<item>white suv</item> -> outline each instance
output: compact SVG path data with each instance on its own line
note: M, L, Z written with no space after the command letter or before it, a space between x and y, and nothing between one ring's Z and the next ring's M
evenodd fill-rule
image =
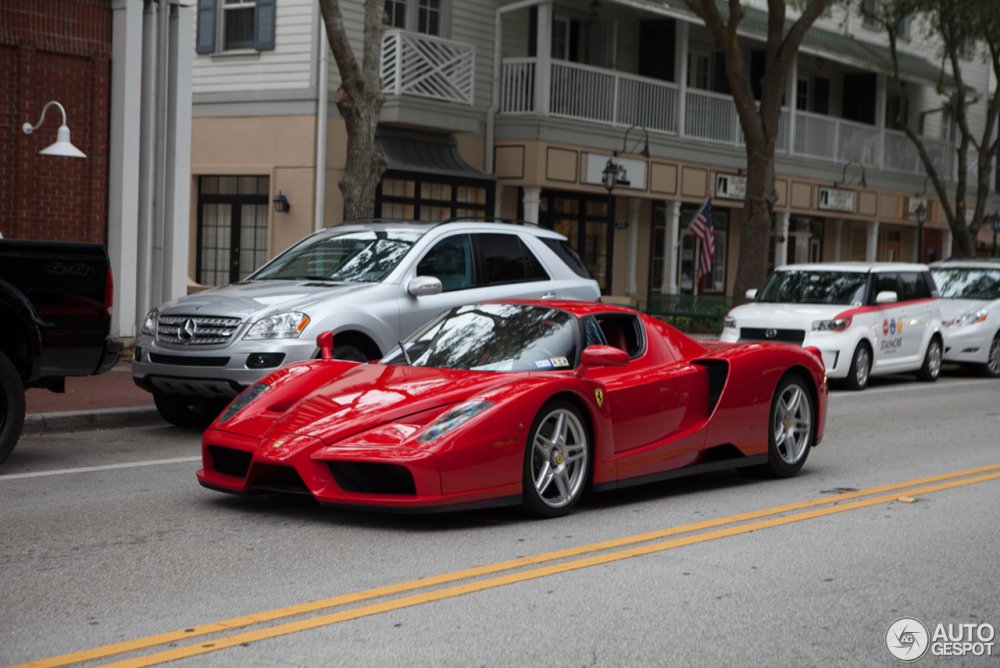
M725 319L721 340L730 342L759 340L789 342L820 350L830 379L844 379L851 389L864 389L871 375L916 371L922 380L935 381L940 373L943 352L941 310L936 286L926 265L897 263L846 263L802 264L777 267L762 291L750 290L746 295L755 301L732 309Z
M133 374L136 384L153 393L157 409L167 421L187 427L206 423L236 394L277 367L317 356L316 334L333 330L336 357L361 361L379 359L407 335L444 310L463 304L497 299L558 298L597 301L601 292L582 260L563 235L532 226L479 222L451 222L435 224L381 223L336 226L310 235L238 283L169 301L150 312L135 343Z

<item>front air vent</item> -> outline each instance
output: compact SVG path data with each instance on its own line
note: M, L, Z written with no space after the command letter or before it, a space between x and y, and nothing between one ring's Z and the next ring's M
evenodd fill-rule
M230 357L200 357L173 355L167 355L156 353L150 353L149 358L150 362L159 364L192 366L205 367L224 367L229 361Z
M743 327L740 332L740 341L769 341L802 344L805 337L805 330L768 328L751 328Z
M186 345L203 345L220 344L228 342L240 326L242 321L238 318L195 315L160 315L158 319L156 337L159 342Z
M225 475L241 478L245 477L249 468L252 457L252 453L214 445L208 445L207 450L214 470Z
M352 462L328 462L329 468L336 482L344 491L376 494L399 495L415 495L415 485L411 472L405 467L400 465Z

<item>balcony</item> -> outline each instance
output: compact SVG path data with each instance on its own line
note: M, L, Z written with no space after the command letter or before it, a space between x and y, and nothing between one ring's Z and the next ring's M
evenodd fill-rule
M461 104L472 105L474 101L475 74L475 52L473 47L462 43L426 35L398 30L385 31L382 43L382 65L381 72L384 94L389 95L408 95Z
M571 119L619 127L642 126L648 131L739 147L745 143L732 96L691 88L684 90L672 83L565 61L551 61L548 87L540 86L537 58L504 58L500 73L500 113L506 115L539 115ZM779 153L812 158L839 164L855 161L871 168L920 176L925 174L916 150L903 133L831 116L801 111L794 112L794 125L790 110L782 109L776 146ZM938 171L951 179L953 150L950 144L924 138L924 142Z

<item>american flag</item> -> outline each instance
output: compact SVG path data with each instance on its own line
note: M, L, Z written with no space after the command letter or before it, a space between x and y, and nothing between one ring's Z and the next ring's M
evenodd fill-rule
M690 231L700 242L700 252L698 270L699 278L710 272L715 250L714 230L710 198L707 198L695 216L690 225Z

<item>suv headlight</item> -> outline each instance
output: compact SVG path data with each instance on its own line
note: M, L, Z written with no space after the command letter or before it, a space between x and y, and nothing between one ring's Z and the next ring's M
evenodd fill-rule
M306 314L299 312L289 312L266 317L256 322L244 337L244 340L276 339L281 338L298 338L311 320Z
M988 308L983 308L976 311L970 311L957 318L941 323L946 327L954 327L967 325L986 321L988 314Z
M836 319L814 321L812 324L812 331L833 331L840 332L846 330L851 326L852 318L834 318Z
M733 328L733 329L737 327L736 319L730 315L726 315L723 320L723 327L726 328Z
M148 335L155 338L156 334L158 318L158 309L153 309L147 313L141 329L141 334Z

